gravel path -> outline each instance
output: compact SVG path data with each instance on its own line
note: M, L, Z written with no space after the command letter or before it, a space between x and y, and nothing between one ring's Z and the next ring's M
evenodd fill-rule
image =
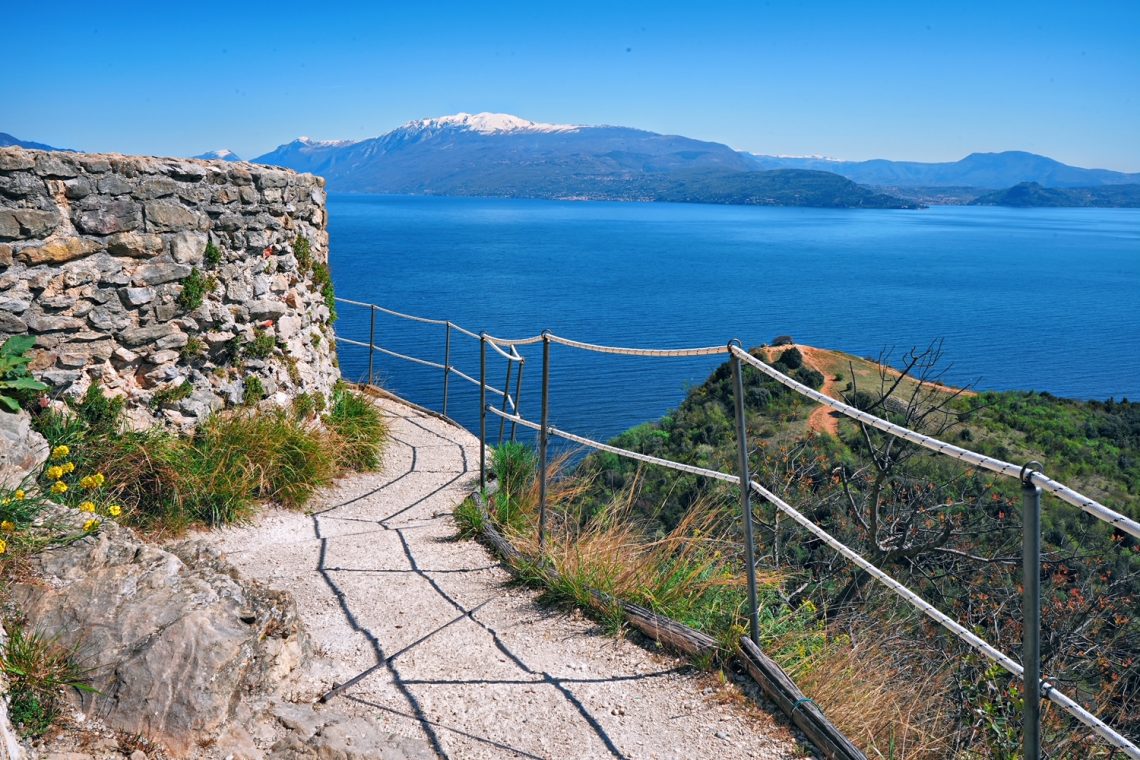
M347 478L326 494L312 516L271 509L252 526L218 531L219 547L244 574L292 592L318 651L286 697L308 703L333 690L339 710L370 717L382 730L425 739L439 756L450 758L787 758L804 756L787 729L745 699L734 685L721 685L715 676L692 669L682 661L606 634L580 614L566 614L537 605L534 592L509 585L511 577L478 542L456 540L452 509L471 492L478 475L478 440L466 432L392 400L377 401L390 420L391 438L380 473Z

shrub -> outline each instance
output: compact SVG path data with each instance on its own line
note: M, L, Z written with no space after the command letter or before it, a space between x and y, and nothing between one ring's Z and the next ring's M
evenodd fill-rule
M777 361L777 363L782 365L789 370L797 369L803 365L803 357L801 352L794 347L783 352Z
M793 338L789 335L781 335L774 338L772 342L772 346L790 345L794 344Z
M381 450L387 434L387 427L378 409L367 396L350 389L339 383L334 391L330 410L323 420L340 442L339 449L340 468L357 471L375 470L379 465Z
M0 405L13 413L20 409L20 400L24 394L47 390L48 386L36 380L30 373L27 368L32 360L28 353L34 345L35 337L26 335L16 335L7 339L0 347Z
M200 307L204 301L206 295L216 289L216 282L213 278L203 274L198 268L194 267L189 275L181 281L182 289L177 298L177 304L187 311L192 311Z
M208 242L205 249L204 258L206 265L210 267L216 267L222 262L222 251L212 242Z
M814 389L818 390L824 385L825 379L823 375L818 371L806 367L802 367L795 372L795 377L805 384Z
M69 400L68 405L79 419L85 429L98 435L103 434L112 434L118 431L122 416L125 401L123 397L107 397L99 383L92 383L88 388L83 397L77 400Z
M157 408L176 403L190 397L193 392L193 385L188 381L184 381L180 383L169 385L155 392L152 398L152 405Z
M251 406L257 403L266 397L266 392L263 384L260 378L254 375L250 375L244 381L244 386L242 402L247 406Z
M264 359L269 357L273 352L276 347L276 341L274 337L268 334L259 328L255 328L253 340L244 345L243 353L245 357L256 359Z
M206 345L204 341L195 336L191 336L184 347L180 351L180 359L184 362L189 362L203 355L206 351Z
M336 321L337 317L334 288L331 278L331 273L327 264L320 262L313 263L313 281L315 286L319 289L330 312L330 323Z
M299 235L294 242L294 254L297 260L300 271L304 273L310 272L313 269L314 259L311 252L311 245L308 239Z

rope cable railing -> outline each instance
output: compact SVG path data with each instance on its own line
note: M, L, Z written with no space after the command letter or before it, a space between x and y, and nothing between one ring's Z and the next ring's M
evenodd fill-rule
M541 476L544 488L547 476L545 461L546 439L551 436L641 462L740 486L744 506L748 506L747 493L754 492L864 572L965 643L1019 679L1026 681L1028 669L941 611L836 538L748 475L746 458L742 452L741 474L735 475L623 449L559 429L546 423L548 406L547 376L550 343L598 353L662 358L728 355L735 361L735 374L745 363L793 391L861 423L938 453L1004 476L1017 478L1039 496L1043 490L1140 540L1140 524L1028 466L1023 467L974 452L877 417L800 383L745 351L737 341L723 346L666 349L607 346L574 340L546 332L526 338L506 339L471 331L450 321L425 318L339 297L336 301L372 310L372 334L368 343L341 338L340 342L369 349L369 382L372 376L372 351L444 371L444 415L447 409L447 376L451 374L504 398L503 410L480 400L480 435L485 436L485 417L488 412L511 424L513 441L515 425L538 432ZM511 364L519 363L519 387L524 360L516 347L544 342L542 403L543 425L524 418L508 388L499 390L486 381L485 345ZM386 349L374 344L375 311L411 321L446 326L447 346L442 364ZM1039 695L1025 704L1047 698L1130 758L1140 760L1140 749L1044 678L1035 664L1026 683L1027 694ZM453 330L482 343L480 380L450 365L450 334ZM1023 738L1028 756L1037 739L1039 718L1032 718L1027 706ZM737 400L739 446L746 452L742 400ZM1023 662L1040 663L1035 645L1023 640ZM1029 625L1032 593L1026 590L1025 626ZM480 460L481 484L485 470L485 437ZM1027 547L1025 551L1027 572L1033 555ZM539 526L546 502L541 498ZM755 520L749 507L747 523ZM1039 572L1040 556L1035 562Z
M734 356L792 390L877 429L941 454L1010 477L1020 478L1023 467L971 451L895 424L825 395L785 375L739 347L733 345L731 349ZM1035 470L1025 476L1050 493L1136 538L1140 538L1140 524L1086 496Z
M867 560L855 550L844 544L782 499L752 479L750 485L753 491L786 514L839 554L975 650L1018 678L1024 678L1024 668L1015 660L938 609L915 592ZM598 450L615 454L629 459L730 483L739 483L739 476L640 453L607 444L549 426L546 431L551 435ZM1140 758L1140 749L1079 704L1058 690L1046 679L1042 679L1043 694L1114 747L1134 758ZM542 427L538 423L488 407L488 411L529 429L539 431Z

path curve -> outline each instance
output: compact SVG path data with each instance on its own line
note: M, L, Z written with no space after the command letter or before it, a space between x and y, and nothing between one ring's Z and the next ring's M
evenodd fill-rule
M381 730L424 739L439 756L449 758L788 758L805 756L785 726L740 696L739 690L672 658L606 634L579 613L566 614L537 605L535 592L510 584L511 577L478 542L456 540L452 509L470 493L477 479L478 441L467 432L395 401L376 401L389 419L391 434L381 472L347 478L325 494L312 515L268 509L253 525L217 531L218 545L243 574L292 592L318 654L302 667L286 698L309 703L338 686L334 699L339 710L373 719Z

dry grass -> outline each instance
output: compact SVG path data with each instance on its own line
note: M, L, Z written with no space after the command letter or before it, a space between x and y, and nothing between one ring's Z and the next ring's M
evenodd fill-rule
M949 692L949 674L946 670L915 667L915 663L900 663L900 651L908 648L908 644L888 636L861 641L853 645L849 636L838 636L827 645L794 662L781 663L803 692L812 698L830 720L871 758L911 758L915 760L935 760L953 755L953 719L944 696Z

